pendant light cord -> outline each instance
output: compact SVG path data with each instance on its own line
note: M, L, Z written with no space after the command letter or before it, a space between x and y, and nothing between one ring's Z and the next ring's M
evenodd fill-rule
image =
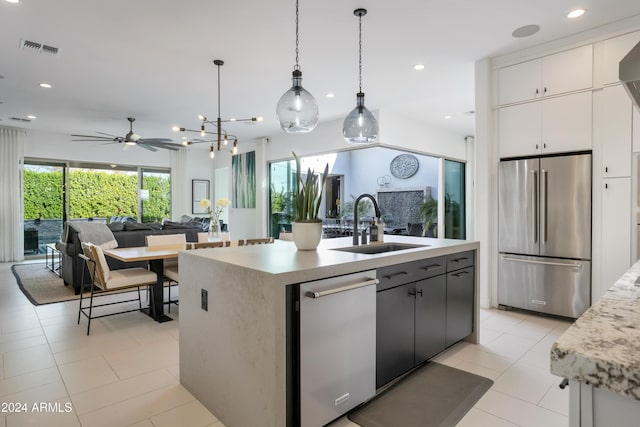
M359 15L359 92L362 92L362 15Z
M295 21L296 31L296 35L295 56L295 60L296 64L294 68L294 70L300 70L299 61L299 4L298 0L296 0L296 17Z
M221 116L220 111L220 100L221 96L220 95L220 65L217 65L218 71L217 81L218 97L218 118L222 117Z

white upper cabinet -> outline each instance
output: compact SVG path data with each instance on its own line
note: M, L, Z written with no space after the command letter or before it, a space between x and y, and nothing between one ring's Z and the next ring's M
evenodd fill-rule
M540 95L540 90L542 86L542 60L538 59L503 68L499 70L499 104L501 105L538 98Z
M539 153L542 136L541 118L542 116L542 104L538 102L533 102L502 108L499 112L499 153L501 158L534 155Z
M619 62L636 44L640 42L640 31L638 31L613 38L605 40L603 44L603 84L619 83Z
M554 153L587 150L592 149L592 92L582 92L566 96L552 98L542 101L542 153Z
M632 103L624 88L620 85L605 87L602 91L599 100L598 112L595 123L599 129L602 148L602 176L606 178L615 177L629 177L631 173L632 127Z
M575 94L501 108L499 112L499 154L501 158L588 150L592 149L592 92L582 92Z
M583 89L591 88L593 83L593 50L592 45L584 46L500 69L499 74L499 105L536 99L541 97L560 94Z

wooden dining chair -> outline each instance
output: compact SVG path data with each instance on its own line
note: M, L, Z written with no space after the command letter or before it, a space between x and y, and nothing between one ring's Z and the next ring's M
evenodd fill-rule
M245 245L267 244L274 243L274 237L271 237L267 238L245 239Z
M182 234L150 235L145 236L145 242L147 247L155 247L175 245L184 244L187 248L186 234L182 233ZM178 299L171 300L171 289L174 284L179 285L178 281L173 279L173 273L167 274L168 268L172 272L178 270L178 258L173 258L164 260L164 269L163 273L168 282L168 297L165 304L168 304L168 312L171 312L171 303L178 304Z
M156 273L140 267L122 269L111 271L107 263L105 256L101 247L90 243L82 243L83 253L78 255L86 264L91 278L90 282L81 286L79 307L77 323L80 324L81 314L88 318L87 335L90 333L91 319L142 310L140 291L141 286L147 287L156 283L157 277ZM94 304L94 297L105 296L106 293L120 291L136 287L138 294L138 308L98 315L93 314L94 308L135 301L137 299L129 299L101 304ZM90 288L89 306L83 305L83 294L87 284Z
M220 241L216 242L199 242L194 244L194 249L212 248L223 247L228 247L230 246L230 242L225 242Z

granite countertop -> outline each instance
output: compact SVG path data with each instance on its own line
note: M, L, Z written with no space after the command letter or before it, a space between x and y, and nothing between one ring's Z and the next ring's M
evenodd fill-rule
M553 344L551 351L551 374L563 377L640 400L640 284L636 283L640 276L640 261L638 261L591 307Z
M263 274L278 276L284 284L295 283L371 269L469 250L478 250L480 244L476 241L400 236L390 236L384 235L385 243L393 242L414 244L426 246L411 249L375 254L363 254L340 251L332 249L352 246L352 237L347 237L321 240L319 247L314 251L298 251L293 242L276 240L274 244L267 244L224 248L200 249L180 252L180 256L195 256L208 258L215 261Z

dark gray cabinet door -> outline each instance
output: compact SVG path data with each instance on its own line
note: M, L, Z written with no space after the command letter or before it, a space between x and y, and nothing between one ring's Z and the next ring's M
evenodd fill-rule
M414 308L413 283L404 285L378 292L377 296L376 325L377 330L376 337L376 388L380 387L395 378L414 367Z
M472 333L473 329L474 301L474 267L470 267L451 272L447 274L446 321L446 346L448 347Z
M446 293L447 289L446 274L434 277L414 283L416 293L415 298L415 364L418 365L445 349L446 313Z

